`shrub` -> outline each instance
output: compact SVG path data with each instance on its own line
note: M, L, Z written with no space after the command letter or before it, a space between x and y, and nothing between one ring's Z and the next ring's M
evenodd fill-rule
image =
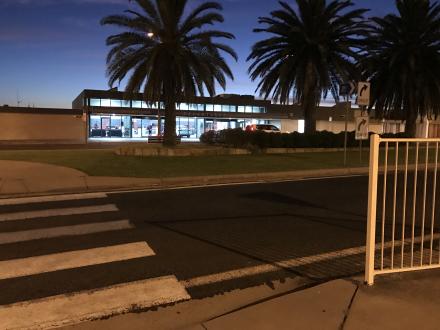
M213 130L209 130L211 131L204 132L200 137L200 140L202 143L209 144L211 145L216 143L216 137L217 133Z
M202 134L200 141L207 144L220 144L228 147L241 148L245 148L253 150L257 149L276 148L344 148L345 132L336 133L325 131L318 132L311 134L304 134L296 132L290 133L268 133L261 131L245 131L240 128L228 129L217 132L211 131ZM355 131L347 132L347 147L355 147L359 146L359 141L355 139ZM381 137L393 137L398 138L405 137L404 133L396 134L385 134ZM365 140L362 142L364 146L369 146L369 140Z

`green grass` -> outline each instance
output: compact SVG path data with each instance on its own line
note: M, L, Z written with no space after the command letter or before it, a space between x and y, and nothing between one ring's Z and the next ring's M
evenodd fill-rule
M74 168L93 176L153 177L168 177L234 174L269 172L315 169L343 168L343 152L301 153L286 155L267 155L192 157L146 157L118 156L114 154L112 150L98 150L82 149L80 150L8 150L0 151L0 160L19 160L46 163ZM359 160L359 152L350 151L348 155L349 162L348 166L354 167L359 166L368 166L368 151L364 152L362 165Z

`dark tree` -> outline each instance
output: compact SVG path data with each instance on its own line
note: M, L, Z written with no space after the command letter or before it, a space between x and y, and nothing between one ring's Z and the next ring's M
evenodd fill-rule
M417 118L426 116L438 115L440 107L440 6L438 2L426 0L396 0L397 14L391 14L382 18L378 17L372 19L374 23L373 30L369 42L369 54L361 63L365 71L365 75L371 80L372 84L373 103L377 116L384 118L392 118L406 120L405 133L410 136L415 136Z
M226 76L233 80L233 75L221 53L225 53L237 59L236 53L228 46L218 42L218 38L234 39L232 34L212 29L205 28L225 20L220 13L222 6L216 2L205 2L186 15L188 0L135 0L139 7L139 11L126 10L124 15L114 15L103 18L100 24L107 25L115 25L121 27L127 31L107 37L107 45L112 47L107 58L108 73L110 86L129 75L128 83L125 90L127 95L140 91L144 93L145 100L149 102L164 102L165 108L165 121L164 144L170 146L176 145L176 102L185 102L195 95L204 95L205 90L210 96L214 96L217 82L224 90L226 85Z
M304 110L305 118L305 133L316 132L316 109L322 96L326 96L329 90L337 98L337 85L343 81L352 78L356 73L356 62L361 50L368 25L363 18L363 14L368 10L362 9L348 10L353 5L352 1L296 0L298 10L295 10L285 2L280 2L281 8L270 13L270 17L259 17L259 23L265 27L253 30L268 35L267 39L258 42L253 46L252 51L248 59L253 61L249 69L252 80L260 79L257 90L266 98L271 96L274 100L286 103L292 98L299 102Z

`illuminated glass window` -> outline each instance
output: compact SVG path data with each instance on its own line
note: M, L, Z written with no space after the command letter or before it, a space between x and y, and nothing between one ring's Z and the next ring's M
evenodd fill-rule
M110 107L111 105L111 100L109 99L101 99L101 107Z
M147 102L143 101L142 102L142 108L147 109L151 109L151 104Z
M101 105L101 100L99 99L90 99L90 106L100 107Z
M92 130L96 130L101 129L101 116L91 115L90 118L90 129Z
M186 103L180 103L179 108L177 109L182 110L189 110L189 105Z
M211 104L206 104L206 111L213 111L214 110L214 106Z
M245 108L245 112L248 113L252 113L252 107L250 106L246 106Z
M244 113L245 111L245 107L243 106L238 106L237 108L237 112L239 112Z
M122 107L122 101L120 100L112 100L114 99L110 100L110 106L113 107Z
M111 116L111 128L114 129L120 129L121 127L121 116Z
M126 100L122 100L122 107L129 108L131 107L130 102L131 101Z
M263 107L255 107L254 105L253 109L253 113L263 113L265 112Z
M198 111L197 105L195 104L189 104L189 110L194 111Z
M132 101L132 107L135 108L142 108L142 102L140 101L134 101L136 100Z
M216 105L218 104L214 105L214 111L219 112L223 111L222 110L222 106L220 105Z
M197 107L198 111L204 111L205 106L203 105L205 104L197 104Z

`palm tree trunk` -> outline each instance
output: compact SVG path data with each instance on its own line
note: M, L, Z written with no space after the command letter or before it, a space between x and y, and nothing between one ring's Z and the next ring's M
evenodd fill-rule
M307 97L307 100L305 97L304 102L304 109L305 129L305 133L307 134L311 134L316 132L316 98L314 92L310 92Z
M406 111L406 113L405 134L409 137L416 137L416 127L417 115L416 108L414 102L414 96L412 91L408 91L408 101Z
M169 147L174 147L176 144L176 108L174 98L170 97L166 102L165 100L165 123L164 134L163 145Z
M417 116L410 111L408 111L409 113L407 116L405 124L405 135L408 137L416 137L417 129Z
M316 83L316 79L314 70L313 65L309 62L306 69L306 76L304 90L303 105L305 124L305 133L307 134L316 133L316 106L317 102Z

